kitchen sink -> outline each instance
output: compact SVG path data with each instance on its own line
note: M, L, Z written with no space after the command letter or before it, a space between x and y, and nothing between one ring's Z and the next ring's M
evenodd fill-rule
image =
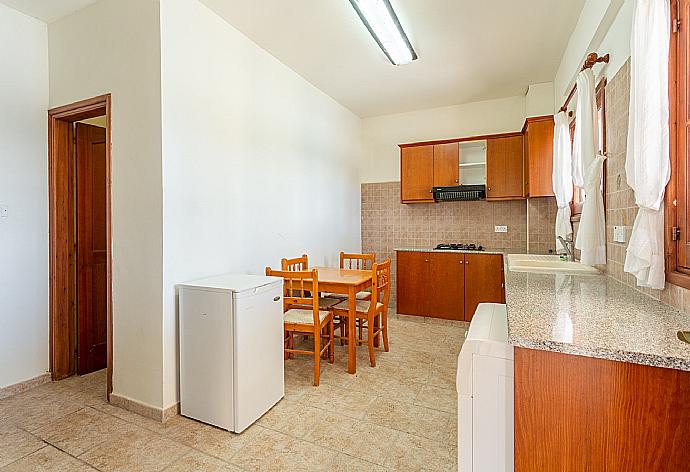
M601 273L594 267L571 261L562 261L559 256L553 255L510 254L508 256L508 270L515 272L552 273L566 273L576 275L596 275Z

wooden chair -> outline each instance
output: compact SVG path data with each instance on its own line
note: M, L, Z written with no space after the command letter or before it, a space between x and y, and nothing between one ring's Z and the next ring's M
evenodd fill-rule
M340 269L370 270L376 261L376 254L372 253L365 254L347 253L340 251ZM357 292L356 296L358 300L367 300L371 299L371 293L367 291ZM349 298L346 296L348 295L327 293L323 295L330 298L336 298L341 300Z
M295 354L314 355L314 385L319 386L321 357L327 353L329 363L334 363L334 337L333 314L329 311L319 309L318 284L318 270L296 271L277 271L266 267L266 275L284 278L284 347L286 359ZM308 351L294 348L293 334L301 334L314 336L314 351ZM311 290L305 290L305 282L311 282ZM325 346L321 346L322 337L328 340Z
M374 348L378 345L379 335L383 336L384 351L389 352L387 311L390 297L390 272L391 262L388 258L385 262L378 264L373 262L372 271L372 296L370 300L356 300L356 320L360 328L365 327L367 332L366 342L368 346L371 367L376 365ZM341 339L343 338L343 327L347 322L349 301L345 300L332 308L333 315L340 317ZM363 342L360 335L359 345Z
M300 257L290 259L284 258L281 261L281 269L284 271L304 271L308 270L308 256L304 254ZM319 305L321 310L327 310L341 301L339 298L327 296L325 294L319 297ZM307 290L306 295L312 296Z

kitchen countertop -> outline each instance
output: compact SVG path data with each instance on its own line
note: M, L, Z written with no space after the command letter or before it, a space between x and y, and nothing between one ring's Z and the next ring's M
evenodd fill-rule
M677 339L677 330L690 330L690 316L651 298L605 275L581 276L561 274L539 274L506 270L506 296L509 330L509 342L515 346L682 370L690 372L690 345Z
M489 248L485 248L481 251L473 250L436 250L432 247L408 247L404 248L395 248L394 250L398 252L423 252L446 253L459 253L482 254L514 254L512 253L522 254L526 252L524 249L511 249Z

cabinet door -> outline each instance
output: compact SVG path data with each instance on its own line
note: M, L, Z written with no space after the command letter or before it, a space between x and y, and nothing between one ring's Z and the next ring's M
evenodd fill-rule
M529 197L537 197L554 196L552 180L553 164L553 149L554 127L553 117L538 121L527 122L526 146L528 155L528 177L530 184Z
M487 302L494 303L505 303L504 286L503 259L503 255L485 254L465 254L465 321L471 321L478 304Z
M524 198L523 139L522 135L487 139L487 200L504 200Z
M429 283L429 316L434 317L461 321L464 317L465 280L464 269L465 255L460 253L431 253L429 257L430 272L428 277Z
M449 143L445 144L434 145L433 154L433 168L434 174L433 178L434 186L451 186L458 185L459 181L459 143Z
M399 251L397 255L396 278L397 276L397 312L401 314L421 316L427 316L428 312L428 293L429 253L419 252L409 252Z
M433 184L433 145L428 145L424 146L418 146L401 148L401 200L403 203L426 202L433 202L432 188Z

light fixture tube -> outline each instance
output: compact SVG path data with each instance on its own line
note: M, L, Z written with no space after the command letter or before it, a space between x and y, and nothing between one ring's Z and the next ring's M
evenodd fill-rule
M407 64L418 58L393 9L389 0L349 0L360 18L372 36L386 56L394 65L400 65Z

